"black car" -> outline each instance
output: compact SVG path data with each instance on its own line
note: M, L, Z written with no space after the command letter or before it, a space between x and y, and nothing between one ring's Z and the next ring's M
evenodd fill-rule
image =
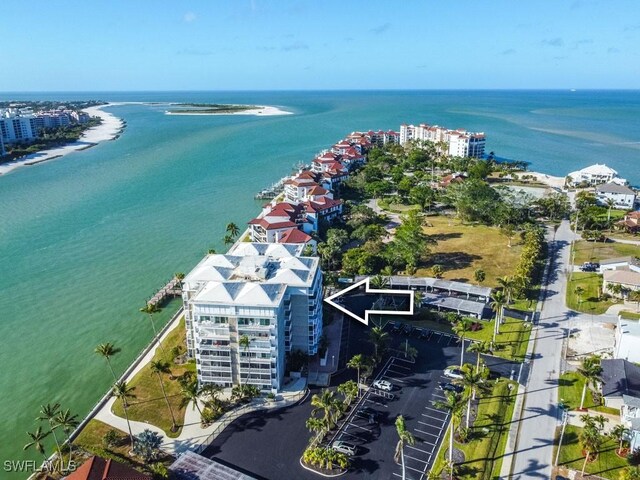
M430 331L427 329L421 329L421 331L419 337L422 339L427 338L429 335Z
M417 337L421 337L424 331L424 329L422 328L415 328L413 332L413 335Z
M439 386L441 390L446 391L450 391L456 393L460 393L463 391L463 387L461 386L450 383L440 382Z
M413 326L409 325L405 325L403 329L403 333L406 335L410 335L412 332L414 328Z
M398 322L389 322L384 326L385 330L387 328L394 330L392 329L395 329L398 324Z
M398 323L395 323L392 329L392 333L398 333L400 332L402 328L402 324Z
M356 411L356 416L368 419L369 423L375 423L379 420L380 412L370 407L362 407Z

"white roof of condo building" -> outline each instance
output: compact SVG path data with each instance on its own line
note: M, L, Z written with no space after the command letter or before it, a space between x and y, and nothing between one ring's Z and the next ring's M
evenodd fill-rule
M214 254L206 256L184 279L185 290L196 291L191 300L196 302L264 306L278 306L288 286L305 288L312 286L318 267L318 257L299 257L303 245L246 243L242 242L228 254Z

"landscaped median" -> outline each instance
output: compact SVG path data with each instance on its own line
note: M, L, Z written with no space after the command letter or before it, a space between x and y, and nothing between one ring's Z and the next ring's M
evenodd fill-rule
M505 379L499 379L493 384L490 393L484 395L479 401L476 418L468 434L468 439L466 443L460 443L454 440L454 449L464 453L464 460L456 465L456 473L455 478L464 479L491 479L499 477L504 453L518 389L516 382L512 382ZM449 444L449 433L443 439L432 471L438 474L445 469L448 457L447 452Z

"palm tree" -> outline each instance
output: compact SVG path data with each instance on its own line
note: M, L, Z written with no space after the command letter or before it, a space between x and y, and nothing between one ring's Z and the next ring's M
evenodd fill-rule
M174 278L179 282L180 286L182 286L182 281L184 280L185 276L186 275L182 272L177 272L174 274Z
M79 423L77 419L77 415L72 415L70 409L66 409L59 412L55 419L56 426L61 427L66 437L66 442L69 447L69 464L71 463L72 457L72 443L70 439L70 435L73 430L77 427Z
M506 301L507 305L511 303L511 301L516 284L514 277L505 276L503 277L498 277L497 280L498 284L502 287L502 291L506 297Z
M198 403L200 392L198 385L197 380L192 380L190 381L181 382L180 385L182 397L180 405L180 408L184 408L191 402L193 402L193 406L197 409L202 417L202 411Z
M238 236L240 232L239 228L235 223L231 222L227 224L226 228L226 232L233 237L237 237Z
M311 400L311 404L314 408L313 412L314 414L318 411L323 411L323 421L326 423L328 430L333 426L336 413L337 402L340 401L334 397L334 391L323 389L320 394L314 394Z
M419 291L415 291L414 294L414 309L418 309L422 307L422 302L424 298L424 294L423 293Z
M460 337L461 347L460 366L464 365L464 341L466 333L471 330L472 321L466 317L462 317L453 327L454 333Z
M496 313L494 329L493 336L493 345L496 341L496 337L499 333L500 325L502 321L504 307L506 304L506 299L505 294L501 291L496 291L491 298L492 298L491 306L492 310Z
M33 447L46 458L45 450L43 442L46 437L51 433L49 432L43 432L41 426L38 426L35 432L27 432L27 435L31 438L31 442L24 445L23 450L26 450Z
M602 438L599 430L596 425L586 424L585 425L580 434L579 438L582 448L586 453L585 460L582 469L582 477L584 477L586 466L592 453L596 453L600 445Z
M62 458L62 453L60 445L55 431L57 427L55 423L55 418L58 414L60 410L60 403L50 404L49 403L41 406L40 415L35 419L38 421L44 421L48 422L50 429L51 433L53 434L58 453L59 453L60 459Z
M347 363L347 367L352 369L356 369L357 371L358 398L360 393L360 371L365 365L365 360L362 354L355 354Z
M109 368L110 369L114 379L114 381L117 381L117 377L111 363L110 358L115 355L121 351L121 349L116 347L110 343L106 343L98 345L93 352L107 359L106 360Z
M474 271L474 278L477 283L482 284L486 278L486 274L484 270L480 268L479 268Z
M591 385L595 386L600 379L600 376L602 372L602 368L600 362L600 357L596 356L591 356L583 359L581 366L577 371L585 378L580 406L581 411L583 408L587 390L590 384Z
M629 301L636 302L637 304L637 310L640 311L640 290L636 290L630 292L627 297Z
M228 234L224 236L223 241L225 245L230 245L234 243L235 241L234 237Z
M210 255L216 254L216 250L214 248L210 248L207 250L207 254Z
M251 341L247 335L243 335L239 337L238 343L239 347L243 348L249 366L249 370L247 373L245 384L248 383L251 372L251 360L249 354L249 349ZM240 377L240 383L242 386L242 380Z
M630 432L628 428L627 428L622 424L617 424L611 430L608 435L614 441L618 442L619 446L617 453L620 455L622 451L624 442L627 439Z
M375 326L370 329L369 338L374 347L374 356L377 362L383 356L386 345L389 339L389 334L382 329L380 326Z
M402 463L402 476L403 480L406 478L404 458L404 444L415 445L415 439L411 432L408 431L406 427L404 417L400 414L396 419L395 424L397 433L399 438L396 447L394 459L397 463Z
M313 416L307 419L305 424L307 428L311 433L317 434L312 438L310 442L312 446L316 444L324 434L327 428L326 422L322 419Z
M479 372L480 370L480 364L481 354L485 354L490 352L490 347L489 343L485 341L486 342L473 342L467 349L468 352L477 354L476 371Z
M577 286L576 286L574 290L574 294L578 297L578 304L581 305L582 301L582 296L585 292L585 289L579 285Z
M466 414L466 428L470 428L470 422L471 402L476 399L476 395L484 385L484 378L479 372L475 371L471 368L463 368L463 378L454 381L454 383L458 384L464 387L465 391L465 397L467 401Z
M377 289L383 289L387 287L389 283L389 279L381 275L376 275L370 278L370 286Z
M171 416L172 422L171 432L177 431L177 426L173 410L167 396L164 385L163 378L163 374L170 374L171 372L169 363L161 361L151 361L150 366L151 373L156 375L159 381L161 388L162 393Z
M442 278L444 271L443 267L441 265L435 264L437 265L433 265L431 269L432 270L432 274L435 278L439 279Z
M122 401L124 412L128 427L130 438L132 451L134 448L134 437L131 428L130 421L128 415L128 399L136 398L133 392L136 388L130 386L124 381L120 381L115 383L112 389L112 392L114 396Z
M343 395L344 399L345 406L350 405L354 398L356 398L358 394L358 388L357 384L353 380L349 380L342 384L337 387L337 391Z
M152 326L152 329L154 333L154 338L157 337L157 332L153 318L153 314L162 311L156 304L152 303L147 303L144 307L140 309L140 312L145 313L149 315L150 322ZM162 343L163 342L158 341L158 344L162 352L163 356L165 355L164 349Z
M609 223L611 218L611 211L612 209L615 205L615 201L611 198L607 198L605 201L606 205L608 206L608 210L607 223Z
M445 401L438 401L434 402L434 406L439 409L443 409L448 411L451 417L450 426L449 439L450 443L449 448L449 463L453 464L453 460L452 456L453 452L453 441L456 427L456 423L460 421L460 414L462 409L463 403L457 394L450 391L445 391Z

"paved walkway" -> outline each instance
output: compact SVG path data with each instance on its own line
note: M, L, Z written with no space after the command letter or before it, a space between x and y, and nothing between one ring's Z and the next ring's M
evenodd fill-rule
M616 243L618 243L636 245L640 246L640 240L634 240L606 237L610 240Z
M581 428L584 427L584 422L579 418L586 413L586 414L590 416L596 416L601 415L608 419L608 422L606 422L603 429L603 433L607 434L617 425L621 424L620 416L606 413L602 413L595 411L582 412L574 410L571 410L569 413L568 424Z
M323 334L326 338L328 343L326 362L324 365L319 356L315 356L309 363L309 385L328 386L330 382L331 375L337 371L339 362L344 315L340 313L332 313L335 317L330 324L324 327Z
M228 412L217 421L205 428L201 427L199 412L194 406L192 401L186 408L184 423L180 436L176 438L168 438L163 430L153 425L144 422L130 421L131 429L134 436L146 429L153 431L162 436L164 440L161 449L174 456L187 450L198 450L203 446L208 445L215 437L211 435L221 433L224 428L239 416L256 410L281 408L292 404L301 399L306 389L306 379L301 378L285 387L276 402L270 402L263 398L255 399L249 404L237 410ZM122 431L128 433L129 429L125 418L119 417L112 412L112 407L116 399L112 398L94 418Z

